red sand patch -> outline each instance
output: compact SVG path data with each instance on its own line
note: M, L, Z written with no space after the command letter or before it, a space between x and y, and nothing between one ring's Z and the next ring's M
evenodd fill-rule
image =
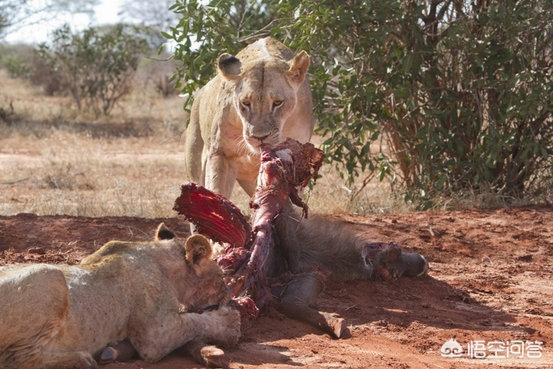
M364 217L342 216L356 229L374 241L394 241L416 250L427 256L431 266L430 277L421 280L405 279L393 282L374 282L330 283L319 302L319 309L341 313L350 324L351 339L334 340L305 324L288 319L271 310L246 332L238 348L228 351L232 368L285 368L300 367L323 368L466 368L483 367L522 368L553 368L553 207L483 211L395 214ZM142 240L149 238L161 220L184 237L189 227L180 219L148 219L117 217L91 218L22 214L14 217L0 217L0 265L15 262L30 262L75 263L111 239ZM545 342L544 356L539 360L506 359L490 360L447 359L440 356L439 350L443 342L453 337L463 344L473 340L539 340ZM175 369L198 367L191 361L177 352L156 365L137 362L109 365L105 369L128 368Z

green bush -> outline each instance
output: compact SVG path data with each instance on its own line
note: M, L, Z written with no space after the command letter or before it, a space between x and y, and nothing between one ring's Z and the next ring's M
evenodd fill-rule
M293 48L309 50L313 57L311 79L319 122L317 132L323 136L327 158L345 168L350 179L367 170L384 178L388 177L403 185L405 198L421 207L430 207L437 196L454 197L466 192L493 191L502 196L512 198L536 194L552 185L553 169L552 73L553 63L551 38L553 29L553 10L549 1L481 0L470 2L458 0L396 1L355 1L283 0L262 5L255 2L221 0L205 2L178 0L172 8L181 16L180 23L165 35L179 43L174 56L185 65L176 76L184 92L189 92L206 82L213 74L213 60L222 52L235 53L253 39L270 33ZM377 149L382 141L386 149Z
M30 70L30 72L27 77L31 83L41 87L43 91L47 96L60 95L68 95L64 85L64 77L61 70L52 67L50 60L43 58L42 52L36 49L28 63Z
M144 39L136 36L133 28L117 25L112 27L96 28L90 28L80 33L73 34L68 26L64 26L54 32L50 43L40 45L39 53L52 71L60 74L63 87L72 97L78 109L88 108L98 114L108 115L118 101L129 92L131 82L142 54L146 48L146 43Z
M18 57L14 55L3 58L2 62L3 66L12 78L27 78L30 72L28 65L22 60Z
M22 78L27 80L33 84L42 87L44 91L47 95L61 94L64 93L61 83L61 77L57 71L52 69L49 65L33 46L24 44L11 45L5 44L0 46L0 67L6 70L11 78Z
M33 51L32 47L30 46L20 44L14 45L2 44L4 45L0 45L0 67L6 70L11 78L28 78L31 70L28 60Z
M256 1L212 1L206 2L198 0L183 1L179 0L171 8L180 18L178 25L170 28L169 32L162 32L163 36L176 42L175 59L182 62L182 67L178 69L174 76L176 88L189 96L186 102L189 106L194 91L209 80L213 75L214 62L223 51L237 52L249 42L256 39L248 37L252 31L264 28L266 32L260 34L267 34L271 27L275 22L271 20L269 5L262 4Z

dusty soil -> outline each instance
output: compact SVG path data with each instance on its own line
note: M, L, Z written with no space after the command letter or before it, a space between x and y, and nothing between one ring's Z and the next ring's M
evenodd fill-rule
M246 333L239 347L228 351L232 368L286 368L290 367L333 368L465 368L488 367L529 368L540 367L553 369L553 207L482 211L392 214L364 217L343 216L353 228L374 240L395 241L427 255L431 266L430 277L418 280L407 279L391 282L376 282L330 283L320 300L320 310L339 312L350 324L351 338L334 340L305 324L284 318L275 311L270 311L259 319ZM11 217L0 217L0 263L31 262L75 263L110 239L147 239L161 220L117 217L93 218L22 214ZM439 350L442 344L452 337L465 346L470 340L536 340L545 342L542 359L454 359L441 357ZM140 368L163 369L197 367L192 361L177 352L156 365L137 362L109 365L106 369ZM187 226L182 220L162 219L182 235L186 234Z

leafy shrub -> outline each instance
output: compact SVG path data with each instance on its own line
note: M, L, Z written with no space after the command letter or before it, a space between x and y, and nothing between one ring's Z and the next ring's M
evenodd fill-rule
M0 46L0 67L7 71L9 76L13 78L27 78L30 73L30 67L28 62L29 58L33 53L32 47L20 44L14 45L9 45L5 44Z
M175 64L170 55L162 53L156 58L143 58L138 68L135 80L139 84L145 89L152 89L165 98L176 95L178 91L175 87L174 82L171 77L175 71Z
M33 85L41 86L44 92L47 96L60 95L67 95L64 84L64 77L61 70L53 68L52 67L48 59L44 59L41 52L35 50L35 52L29 60L29 67L30 71L27 77Z
M309 50L314 60L311 77L319 123L317 130L325 139L324 146L328 158L346 169L350 179L367 170L385 178L391 178L403 184L405 199L423 207L431 207L436 196L454 197L467 191L493 191L503 196L514 198L537 193L552 185L553 119L552 45L553 15L548 1L482 0L373 1L285 0L261 5L257 2L222 0L213 1L177 0L172 8L182 20L165 35L178 43L174 56L184 64L176 76L184 92L191 92L213 75L213 62L222 51L234 53L259 36L273 35L295 49Z
M61 94L64 93L59 72L51 68L49 63L45 61L43 57L38 53L35 47L23 44L17 44L15 45L0 45L0 66L7 71L10 77L15 78L22 78L27 80L34 85L41 86L47 95Z
M90 28L80 33L75 34L71 32L70 28L66 25L54 32L51 42L40 46L39 53L48 64L51 70L59 73L62 79L61 83L71 96L79 109L85 108L93 110L97 115L101 114L108 115L118 101L129 92L131 82L138 65L140 58L146 47L145 40L136 36L130 28L119 25L107 28Z
M27 77L30 72L28 65L22 60L18 57L13 55L5 58L2 61L3 66L12 78L20 78Z
M174 78L176 88L188 96L186 104L190 104L194 91L209 80L213 75L213 68L215 60L223 51L237 52L250 41L255 41L255 37L249 38L250 33L254 30L265 28L267 32L275 24L271 19L269 12L270 5L266 5L256 1L234 1L226 0L222 1L178 0L171 8L181 20L175 27L170 27L169 32L162 32L163 36L176 42L175 59L182 62L182 67L178 68Z

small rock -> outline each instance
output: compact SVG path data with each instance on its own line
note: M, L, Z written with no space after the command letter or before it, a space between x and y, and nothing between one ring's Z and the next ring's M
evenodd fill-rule
M384 319L380 320L378 320L373 322L372 324L376 326L384 327L388 326L388 322Z
M517 260L525 262L529 262L533 260L533 255L529 254L525 254L527 255L523 255L516 257L516 261Z
M46 253L46 250L40 247L33 247L35 248L30 248L28 251L30 254L43 255Z

